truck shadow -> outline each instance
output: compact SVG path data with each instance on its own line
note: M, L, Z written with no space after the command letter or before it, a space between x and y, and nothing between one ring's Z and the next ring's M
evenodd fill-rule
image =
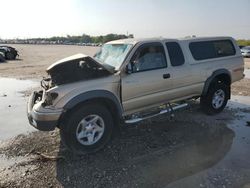
M123 127L120 134L114 138L106 148L94 154L90 154L82 156L74 156L67 151L61 143L59 155L64 156L66 160L59 160L56 165L57 179L63 187L133 187L137 186L142 187L162 187L177 180L197 173L213 166L225 157L225 156L230 149L235 135L231 129L227 128L226 124L221 121L214 123L207 121L207 123L199 123L182 119L177 117L175 121L171 121L163 117L134 126L128 127ZM202 118L203 117L199 111L194 113Z

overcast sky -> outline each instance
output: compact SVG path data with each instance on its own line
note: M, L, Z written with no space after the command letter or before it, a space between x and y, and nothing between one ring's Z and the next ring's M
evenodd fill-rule
M1 5L0 38L21 38L42 37L76 35L80 35L84 33L91 35L104 35L110 33L126 34L128 32L133 34L137 37L182 37L190 35L203 36L212 36L223 35L232 36L238 39L241 38L250 39L250 0L2 0Z

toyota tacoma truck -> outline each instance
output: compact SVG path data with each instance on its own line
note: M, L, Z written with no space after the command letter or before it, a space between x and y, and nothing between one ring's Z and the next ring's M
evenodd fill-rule
M48 77L41 81L42 90L33 92L29 99L27 113L30 124L41 131L49 131L59 128L62 141L70 150L79 154L97 151L109 141L114 130L121 122L134 123L184 107L187 100L200 98L200 105L204 112L210 115L219 113L224 109L230 97L230 88L232 83L244 78L244 62L239 48L234 39L230 37L208 37L210 38L168 39L161 38L151 39L128 39L109 42L103 45L99 52L92 57L82 54L78 54L59 61L47 68Z

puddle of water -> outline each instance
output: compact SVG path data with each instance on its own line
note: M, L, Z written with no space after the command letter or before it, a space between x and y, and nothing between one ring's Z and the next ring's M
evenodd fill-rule
M171 132L175 131L182 134L182 137L184 144L176 148L171 152L165 150L153 152L151 155L140 156L133 162L137 165L138 177L142 176L143 178L142 187L203 187L199 185L205 185L204 187L220 187L223 183L227 188L229 184L240 181L236 178L243 177L247 170L250 170L250 162L249 158L250 154L249 146L250 140L250 128L246 126L246 121L250 121L250 115L248 111L250 110L250 97L240 96L232 96L232 98L228 104L228 108L237 114L235 116L231 111L226 110L220 114L213 116L207 116L198 112L196 115L203 119L202 122L209 122L209 124L202 124L195 121L191 123L189 122L181 123L181 125L175 124L175 130L171 130ZM210 179L215 182L215 186L211 185ZM246 177L242 181L250 178ZM219 173L219 177L215 176Z
M231 101L229 103L229 108L233 109L237 109L236 116L236 117L232 122L228 124L228 127L233 130L236 134L233 145L231 150L227 156L230 158L234 158L238 160L238 163L235 163L235 165L242 166L244 169L245 167L250 168L250 161L248 157L246 156L250 156L249 146L250 142L250 127L247 126L247 122L250 121L250 96L233 96Z
M146 187L153 187L156 185L155 187L163 187L171 182L178 181L178 180L200 172L204 170L214 166L222 159L223 159L230 149L233 141L234 135L233 131L228 128L224 125L216 128L216 126L207 128L200 128L200 125L190 124L188 129L182 131L186 131L193 128L192 134L190 131L190 137L192 137L190 141L186 141L184 147L176 148L173 153L161 153L157 155L153 155L152 159L148 158L144 160L138 160L137 164L141 161L144 163L142 169L139 173L144 177L142 185ZM184 186L175 186L178 187L186 187ZM184 136L184 138L188 135Z
M228 123L227 122L227 127L235 133L230 149L222 159L215 164L210 168L205 168L200 172L195 174L178 180L170 184L165 188L183 187L184 184L186 188L187 187L241 187L242 184L249 182L250 176L250 159L249 161L250 152L249 148L250 142L250 128L246 124L247 121L250 121L250 112L249 114L250 106L250 96L232 96L228 104L228 108L235 111L234 119ZM222 135L226 133L224 131L220 133L222 137ZM224 146L218 150L222 151ZM207 148L203 148L206 150Z
M239 109L239 108L241 109L250 108L250 96L246 96L232 95L231 98L231 100L229 101L227 106L231 109Z
M27 80L20 80L9 78L0 78L0 141L3 140L11 138L17 135L22 133L26 133L28 131L34 131L35 129L29 125L27 118L26 111L26 106L28 98L23 96L25 95L20 92L22 92L28 90L34 87L38 86L38 83L33 81Z

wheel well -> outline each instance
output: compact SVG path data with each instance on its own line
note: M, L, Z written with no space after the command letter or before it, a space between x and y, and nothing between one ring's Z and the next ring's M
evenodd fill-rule
M228 86L232 85L231 84L231 79L229 75L224 73L222 74L220 74L215 77L214 80L218 82L221 82L227 85Z
M119 110L115 103L111 100L106 98L93 98L95 99L90 99L79 103L72 108L67 110L63 113L59 119L58 124L58 129L62 125L64 121L66 121L73 112L78 109L84 105L89 104L93 104L104 105L110 112L111 113L115 123L119 123L121 118L121 114L119 114Z
M220 82L218 83L223 83L227 85L229 89L229 97L230 99L231 91L230 87L231 85L231 78L229 74L227 73L222 73L212 76L207 80L203 89L202 96L205 96L207 93L209 89L209 87L210 87L214 84Z

